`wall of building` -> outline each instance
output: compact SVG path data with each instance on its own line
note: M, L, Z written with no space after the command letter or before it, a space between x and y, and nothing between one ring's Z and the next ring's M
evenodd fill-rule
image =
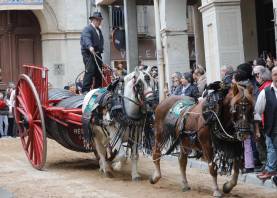
M42 32L41 31L42 39L42 49L43 65L49 68L49 82L55 87L63 87L63 86L74 82L76 77L84 68L82 61L82 57L80 53L80 33L88 21L87 10L87 4L86 0L58 0L60 1L52 0L46 0L44 3L44 9L33 11L40 23Z

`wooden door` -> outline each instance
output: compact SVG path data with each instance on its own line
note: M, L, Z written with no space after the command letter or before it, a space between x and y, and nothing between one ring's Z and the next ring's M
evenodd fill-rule
M34 14L30 11L0 11L0 89L5 89L8 82L11 81L17 82L20 73L22 73L22 65L27 64L42 65L42 58L40 28L39 24Z

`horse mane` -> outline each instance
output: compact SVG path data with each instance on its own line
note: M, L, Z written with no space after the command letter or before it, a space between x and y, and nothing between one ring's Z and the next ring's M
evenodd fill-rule
M230 135L236 135L232 133L234 132L234 127L233 123L230 118L230 112L229 108L233 109L236 103L241 100L245 97L253 108L254 102L252 95L253 88L251 83L247 83L241 84L237 83L233 85L230 91L225 97L222 110L223 116L221 116L221 120L226 131L228 131ZM211 136L214 149L220 154L217 156L217 159L221 158L225 160L222 161L227 161L230 159L240 159L243 155L243 147L241 142L237 141L228 141L221 139L217 137L211 133ZM220 166L225 166L225 164L221 164ZM212 130L214 129L209 129Z
M128 82L133 79L133 78L135 75L135 71L132 72L128 74L124 77L124 82Z
M138 77L142 74L144 73L150 76L151 78L151 76L148 70L142 70L144 71L138 70L136 70L128 74L124 77L124 81L128 82L133 79L134 76Z
M214 153L218 153L214 157L223 159L223 161L227 161L230 159L238 159L242 156L243 150L243 148L241 142L224 140L217 137L212 130L214 130L212 126L209 127L211 128L209 128L214 151ZM234 134L234 126L232 120L233 119L230 119L231 115L230 108L233 108L231 104L233 99L238 101L241 97L241 95L234 99L232 96L232 93L229 93L225 96L221 112L222 115L219 118L222 123L224 128L227 132L228 134L233 136ZM225 164L222 164L218 166L221 166Z

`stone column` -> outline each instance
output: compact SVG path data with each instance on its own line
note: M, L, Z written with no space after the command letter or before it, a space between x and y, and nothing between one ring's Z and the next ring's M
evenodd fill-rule
M165 74L165 81L170 84L170 77L174 72L178 71L182 72L189 71L189 57L188 42L186 14L187 0L160 0L160 7L161 29L161 35L163 44L164 52Z
M258 57L258 44L256 18L256 4L255 0L249 0L245 1L241 1L241 9L242 21L243 39L244 53L245 57L245 61L252 61Z
M202 13L203 25L204 37L205 51L205 55L207 75L207 82L209 83L220 79L220 67L223 65L232 65L236 66L241 63L245 61L243 46L242 26L241 17L240 0L202 0L202 6L199 8Z
M125 25L126 45L126 51L127 69L128 73L134 71L135 67L138 66L138 45L137 26L137 13L136 0L124 0L124 13Z
M201 65L205 67L205 58L204 41L203 28L202 17L200 12L198 8L199 8L201 4L200 0L198 4L193 5L193 19L194 31L195 47L196 65Z
M277 0L273 0L273 4L274 18L275 33L275 44L277 47ZM277 56L277 49L276 51L276 58Z
M102 13L102 17L104 18L101 25L101 28L104 39L104 52L102 56L103 56L103 63L110 65L111 65L111 58L110 35L110 20L109 11L109 7L107 6L102 5L100 8L100 12Z

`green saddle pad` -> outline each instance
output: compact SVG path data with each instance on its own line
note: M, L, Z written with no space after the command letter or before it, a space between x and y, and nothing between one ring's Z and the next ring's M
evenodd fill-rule
M174 130L176 126L177 120L179 119L180 115L183 111L187 111L188 110L194 105L195 105L195 101L191 98L189 97L185 97L182 99L177 101L168 112L165 118L164 127L164 129L169 133L173 133L174 135Z
M194 105L195 103L193 99L189 97L185 97L185 98L176 102L170 110L169 112L175 116L179 117L182 111L185 110L190 107Z
M88 103L85 108L84 113L89 113L89 114L95 109L96 109L99 104L98 104L96 100L97 100L98 96L99 96L105 93L108 90L105 88L99 88L91 97Z

